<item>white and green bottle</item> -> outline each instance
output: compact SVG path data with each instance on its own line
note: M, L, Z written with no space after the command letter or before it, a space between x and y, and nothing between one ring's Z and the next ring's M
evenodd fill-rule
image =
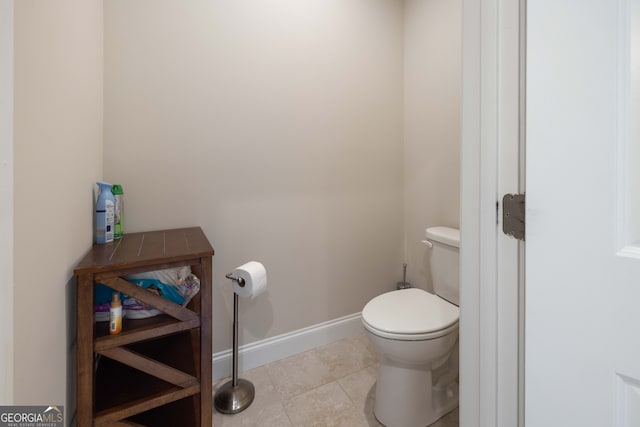
M122 186L118 184L112 184L111 192L114 196L115 200L114 211L114 239L119 239L123 237L124 231L124 195Z
M112 185L105 182L99 181L97 184L99 188L99 192L96 204L95 225L96 243L101 244L112 242L114 239L114 219L115 199L111 191Z

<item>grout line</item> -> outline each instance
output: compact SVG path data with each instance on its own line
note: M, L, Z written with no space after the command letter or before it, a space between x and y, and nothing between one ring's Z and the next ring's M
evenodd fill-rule
M337 379L336 381L335 381L342 390L347 397L351 402L354 407L356 407L356 403L354 400L340 383ZM366 399L365 400L366 402Z
M294 426L292 419L289 413L286 408L285 402L284 402L281 397L281 405L284 413L287 418L288 419L291 426Z

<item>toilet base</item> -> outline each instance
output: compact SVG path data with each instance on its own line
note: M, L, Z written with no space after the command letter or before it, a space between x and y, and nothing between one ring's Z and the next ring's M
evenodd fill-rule
M432 373L430 366L420 367L413 365L406 365L387 360L381 362L376 388L376 396L374 408L374 415L379 422L388 427L425 427L435 422L458 406L458 383L454 380L446 384L440 383L432 386ZM401 396L397 393L402 389Z

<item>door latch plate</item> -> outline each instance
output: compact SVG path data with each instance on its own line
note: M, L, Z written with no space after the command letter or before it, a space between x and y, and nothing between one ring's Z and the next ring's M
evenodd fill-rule
M507 235L511 236L519 240L525 241L525 194L505 194L502 201L503 209L503 232Z

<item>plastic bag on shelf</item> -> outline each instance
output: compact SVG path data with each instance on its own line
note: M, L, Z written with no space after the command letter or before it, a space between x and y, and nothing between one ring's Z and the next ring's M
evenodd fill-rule
M186 306L193 297L200 291L200 281L191 271L190 267L186 266L177 268L158 270L125 276L124 279L132 283L167 299L179 305ZM162 312L128 295L120 293L123 309L123 316L130 319L148 318L162 314ZM95 321L108 321L110 303L114 290L102 284L97 284L94 293Z

